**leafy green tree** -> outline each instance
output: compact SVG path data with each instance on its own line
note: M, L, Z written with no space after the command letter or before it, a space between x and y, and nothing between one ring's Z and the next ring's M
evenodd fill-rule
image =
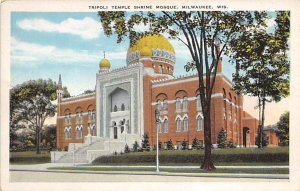
M218 65L222 55L229 54L227 47L232 40L242 33L248 33L247 29L256 23L264 23L267 14L264 12L244 12L240 11L234 12L204 12L200 11L194 12L175 11L171 12L163 11L159 13L149 12L130 13L128 16L126 12L115 11L117 12L105 11L107 12L98 12L103 29L105 34L109 36L113 34L117 34L117 42L121 42L125 38L129 37L131 46L135 43L137 39L145 35L154 34L167 34L170 38L179 40L189 50L192 60L184 67L188 71L196 69L198 73L200 98L202 109L204 116L204 133L205 155L201 168L205 170L213 170L215 168L211 159L211 118L210 114L211 106L211 97L215 83ZM141 33L134 31L134 26L140 24L149 24L149 30Z
M285 112L285 113L281 115L279 121L277 123L277 129L276 133L280 140L280 145L283 146L288 146L289 144L289 112Z
M56 92L58 85L50 79L46 80L38 79L40 80L31 80L18 85L10 89L10 131L13 131L15 129L19 122L25 122L29 124L35 130L36 142L36 150L37 154L40 154L41 130L47 117L53 117L56 111L56 106L50 102L58 98ZM64 87L64 96L69 96L69 94L66 87Z
M42 132L41 135L42 136L41 139L44 145L44 147L46 147L48 151L50 151L54 149L56 149L56 125L48 125L44 127Z
M289 48L288 44L290 29L290 17L289 12L284 11L276 12L276 25L274 31L268 32L267 26L256 24L250 28L248 33L244 33L238 36L235 40L231 41L231 57L236 65L236 72L233 76L234 86L233 88L240 93L250 95L258 98L259 116L259 131L260 135L257 143L259 148L263 147L262 140L263 142L263 133L265 117L265 109L266 103L274 101L277 102L289 95L289 79L290 63L288 53Z
M227 133L225 129L223 128L222 128L218 135L217 140L217 144L218 148L226 148L227 146Z
M148 133L145 133L143 136L142 145L142 149L145 151L150 151L150 148L149 137Z

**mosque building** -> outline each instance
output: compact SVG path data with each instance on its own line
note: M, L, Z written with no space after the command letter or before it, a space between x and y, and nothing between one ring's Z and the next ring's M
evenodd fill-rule
M99 64L99 71L96 75L96 87L94 93L80 95L68 98L62 98L62 81L59 77L57 125L57 147L60 152L51 152L52 161L71 162L70 150L75 152L77 162L90 162L99 156L123 151L126 144L131 148L136 140L140 144L144 134L148 134L151 149L156 143L156 134L158 129L159 140L164 148L170 139L176 149L180 149L183 141L187 141L190 148L194 137L204 143L204 125L199 93L198 75L189 75L181 77L174 77L175 57L175 50L169 41L161 35L147 35L138 40L133 46L128 49L126 61L128 66L111 70L111 63L104 57ZM211 110L211 116L212 144L216 146L218 133L224 128L227 133L227 140L231 140L239 147L254 147L257 133L258 120L243 110L243 97L232 90L232 83L222 72L222 60L219 61L215 84L212 95ZM273 132L268 132L270 145L278 145L278 139ZM159 119L157 124L155 111L159 110Z

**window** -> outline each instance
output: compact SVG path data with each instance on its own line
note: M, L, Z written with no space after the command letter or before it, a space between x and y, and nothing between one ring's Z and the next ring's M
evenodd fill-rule
M162 132L161 125L161 123L157 123L157 130L160 134Z
M84 123L83 122L83 112L81 110L79 120L80 120L80 124Z
M167 133L168 131L168 119L165 119L164 122L164 132Z
M71 139L71 127L67 128L65 128L65 139L68 140L66 139Z
M233 122L232 121L232 115L233 117L232 113L233 115L232 107L233 103L232 102L232 98L230 92L229 94L229 100L230 104L229 102L230 108L229 118L230 124L230 131L232 131Z
M121 111L125 111L125 105L123 103L121 106Z
M95 111L95 110L93 110L92 113L92 120L95 120L96 119L95 114L96 116Z
M226 93L224 88L223 90L223 106L224 120L224 127L226 130L227 126L227 115L226 100Z
M188 99L189 98L185 97L183 99L183 110L186 111L188 110Z
M159 99L157 102L157 110L159 110L160 112L161 108L161 101Z
M69 120L68 121L68 116L69 115L65 114L64 123L67 124L68 124Z
M159 73L162 74L163 72L163 66L161 65L159 65Z
M186 132L188 131L188 119L186 116L183 121L183 131Z
M82 139L82 126L79 127L78 125L76 128L76 139Z
M168 102L166 98L163 102L163 108L164 110L168 110Z
M177 111L181 109L181 102L180 98L176 98L176 109Z
M127 133L130 134L131 132L129 121L128 119L126 122Z
M76 124L80 123L79 122L79 114L80 113L76 112Z
M176 119L176 131L179 132L181 131L181 121L179 117Z
M196 104L197 110L201 110L201 104L200 95L197 95L196 100Z
M118 109L116 105L115 104L114 109L113 111L116 112L118 111Z
M201 115L200 114L197 118L197 131L202 131L203 129L203 119Z
M92 120L92 114L90 110L88 112L88 119L89 121Z

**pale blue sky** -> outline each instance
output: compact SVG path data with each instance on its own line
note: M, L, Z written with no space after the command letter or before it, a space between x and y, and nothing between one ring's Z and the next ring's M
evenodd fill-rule
M37 79L41 78L46 79L50 78L57 81L60 73L62 76L63 85L68 87L71 95L76 95L81 93L87 89L94 89L95 85L96 74L98 71L98 63L103 57L103 51L106 51L106 56L110 61L113 68L121 67L126 65L126 53L129 46L128 39L117 45L116 36L107 37L103 34L97 13L77 13L68 12L58 13L60 12L53 13L13 12L11 16L11 35L12 39L11 54L11 86L15 85L31 79ZM170 40L176 51L176 56L175 75L182 75L186 73L183 67L187 62L191 60L189 53L185 46L181 42L174 40ZM225 57L223 60L223 71L227 77L231 79L231 75L234 69ZM137 28L137 30L143 30L143 26Z

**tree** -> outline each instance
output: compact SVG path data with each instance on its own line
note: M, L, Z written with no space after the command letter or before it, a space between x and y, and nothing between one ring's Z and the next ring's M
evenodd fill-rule
M202 11L194 12L169 12L163 11L160 13L146 12L141 12L128 15L124 12L117 11L115 12L98 12L103 29L105 34L109 36L114 32L117 36L117 42L121 42L124 37L129 37L131 46L140 38L145 35L154 34L167 34L171 39L176 39L183 43L189 51L192 59L184 68L188 71L196 69L198 73L200 98L202 109L204 116L204 134L205 154L201 169L207 170L211 170L215 169L211 157L211 118L210 114L211 106L211 99L216 77L218 65L222 55L230 53L227 48L231 40L235 39L238 34L247 32L247 28L255 23L263 23L266 16L264 12L255 12L255 14L248 12L200 12ZM150 25L149 31L141 32L141 33L134 31L134 26L144 23Z
M259 148L263 147L263 133L265 117L265 109L266 103L274 101L277 102L289 95L289 68L290 64L289 57L287 53L289 49L288 43L289 35L290 19L289 12L281 12L276 12L276 26L274 32L268 32L266 24L265 26L257 24L249 28L249 33L245 33L237 37L235 40L231 41L231 51L234 53L230 55L236 66L236 72L233 76L234 85L233 89L240 93L250 95L258 98L259 118L259 138L257 142Z
M281 115L279 121L277 123L277 129L276 133L279 138L281 147L282 146L288 146L289 144L289 112L285 112L285 113Z
M29 127L31 127L35 130L36 142L36 151L38 155L40 152L41 130L44 124L45 119L54 115L56 111L56 107L51 102L58 98L57 97L56 92L58 85L50 79L46 80L38 79L40 80L32 80L25 82L10 89L10 132L15 130L19 122L24 122L29 124ZM69 96L69 94L66 87L64 87L64 96Z
M223 128L222 128L218 135L217 140L217 144L218 148L226 148L227 146L227 134L225 129Z
M142 145L142 149L145 151L150 151L150 148L149 137L148 133L145 133L143 136Z
M233 139L230 139L227 144L227 147L230 148L236 148L236 145L233 141Z
M47 148L48 151L50 151L56 148L56 125L49 125L45 126L42 130L41 135L41 139L44 145L43 146Z

